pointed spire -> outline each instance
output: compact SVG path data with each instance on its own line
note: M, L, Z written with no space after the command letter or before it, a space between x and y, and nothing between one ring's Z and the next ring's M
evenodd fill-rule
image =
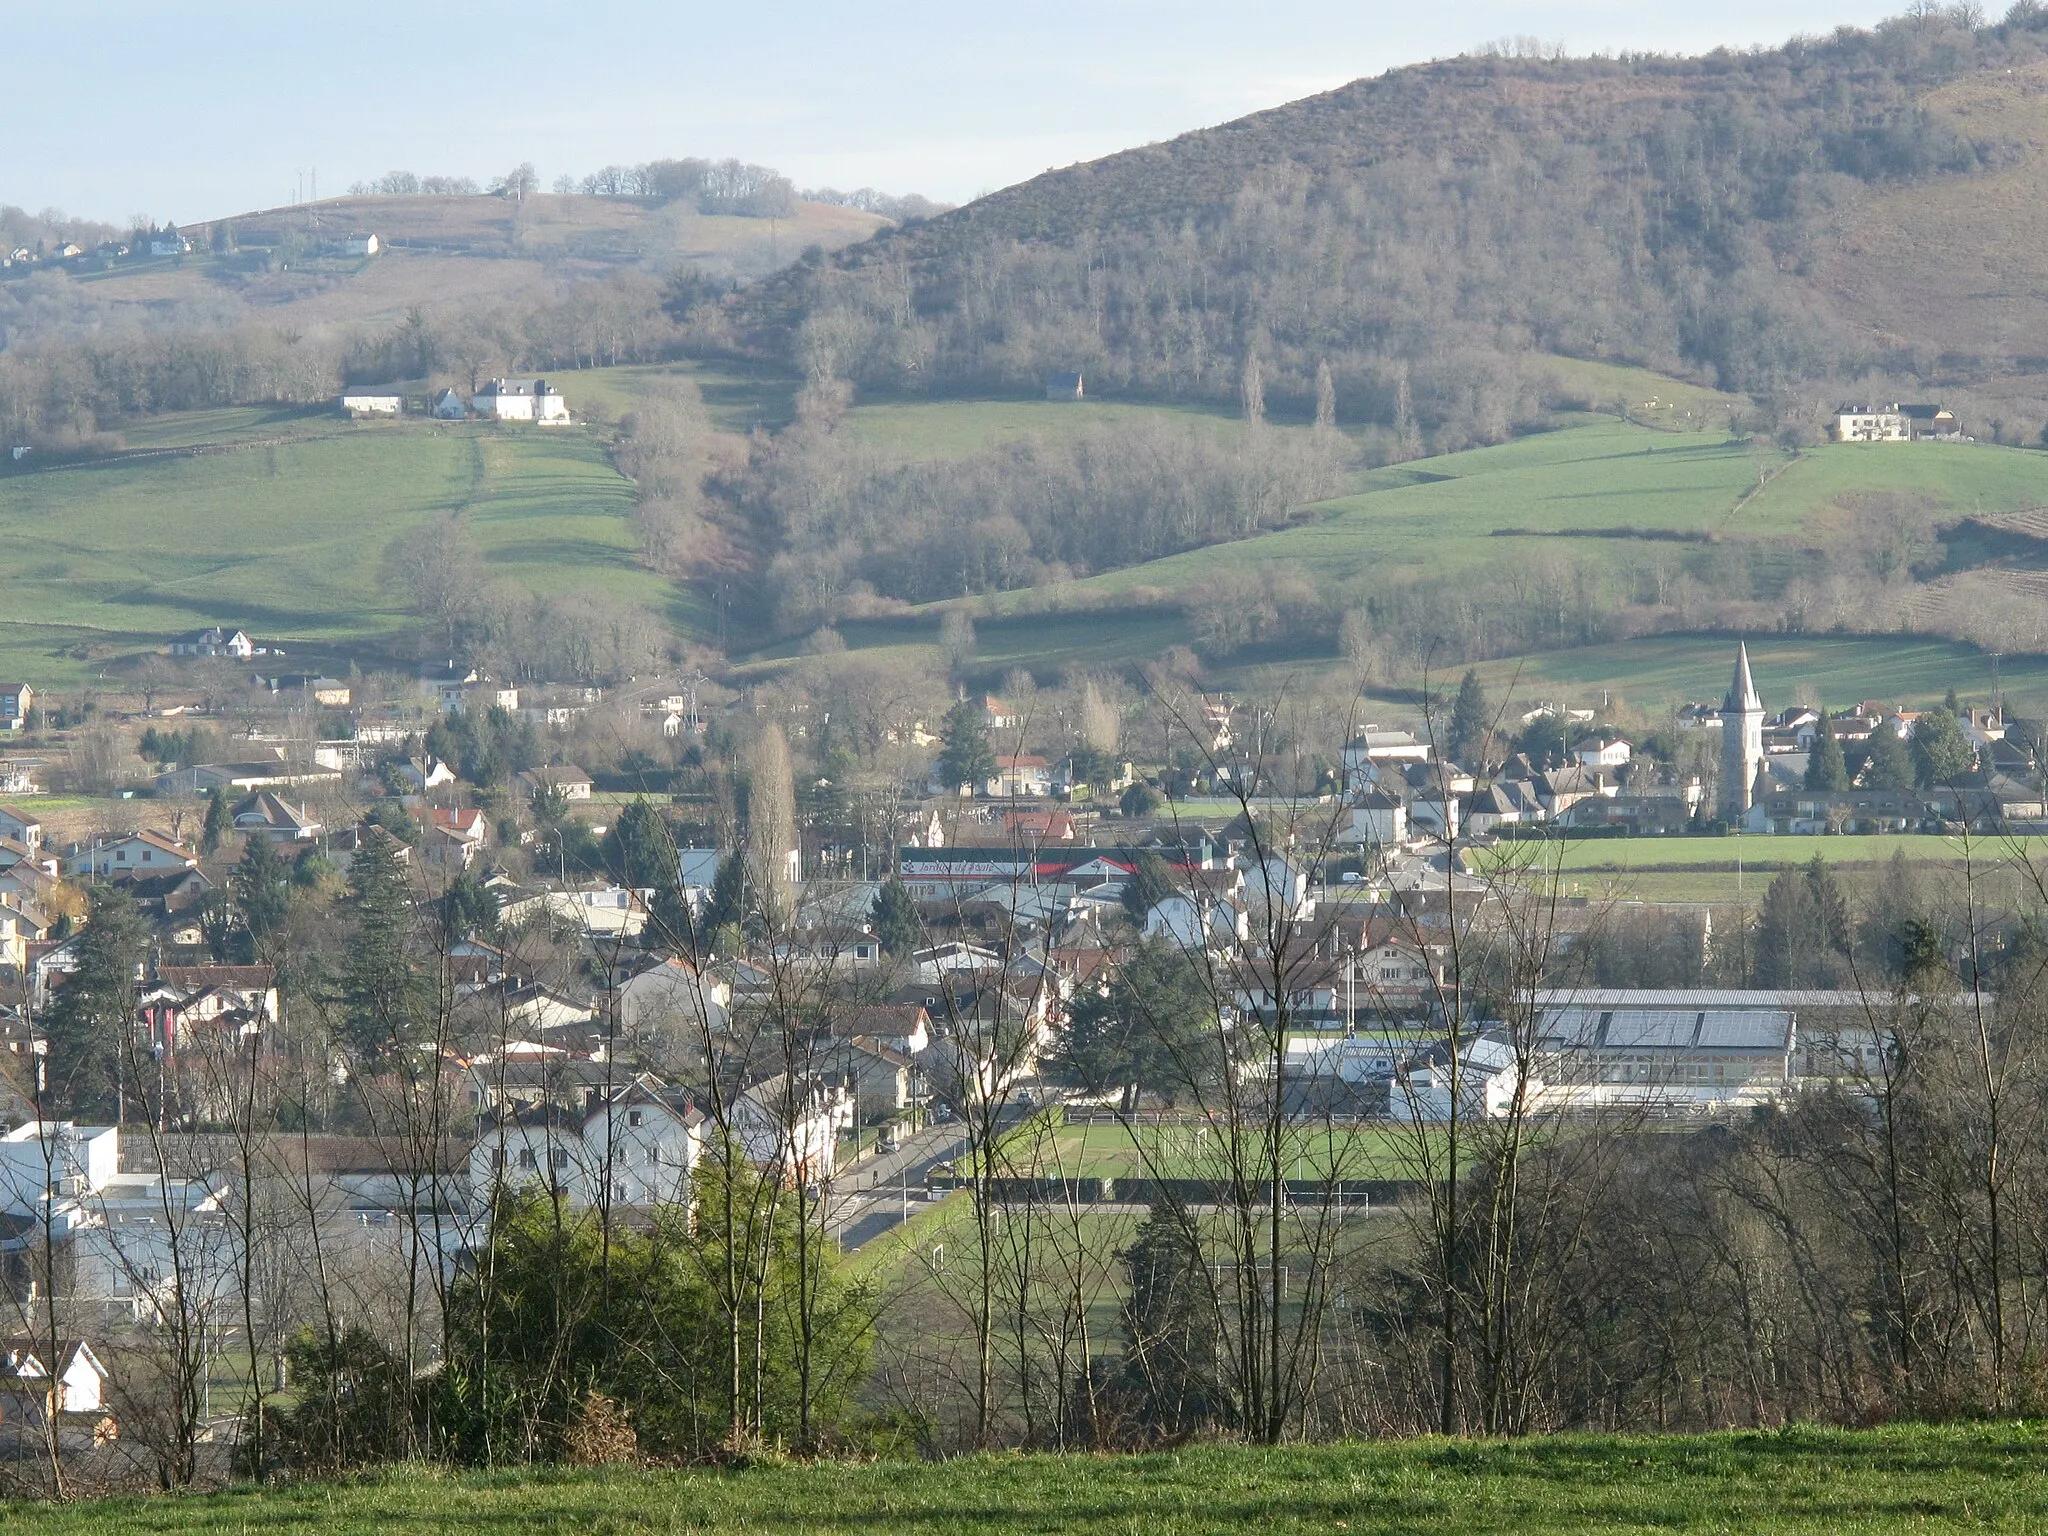
M1753 683L1745 644L1740 641L1731 686L1723 705L1724 712L1761 712L1763 707Z

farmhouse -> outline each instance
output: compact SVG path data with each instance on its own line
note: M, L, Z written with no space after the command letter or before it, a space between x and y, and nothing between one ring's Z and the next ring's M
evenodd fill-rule
M1837 440L1843 442L1895 442L1926 440L1958 440L1963 435L1953 412L1937 404L1903 404L1895 402L1888 406L1842 406L1836 413L1834 432Z
M569 424L570 414L565 399L543 378L521 379L494 378L478 390L472 401L472 408L477 416L486 420L534 422L540 424Z
M0 730L16 731L25 728L33 704L34 692L30 685L23 683L8 685L0 683Z
M151 256L174 256L192 252L192 242L173 228L151 235L149 247Z
M345 254L354 256L365 257L378 255L383 247L379 236L374 233L354 233L346 237L342 242L342 247Z
M452 388L444 388L433 396L429 412L437 420L464 420L468 414L468 407L456 390Z
M228 631L220 625L175 639L170 646L170 654L175 657L202 657L246 660L256 654L257 648L249 636L241 630Z
M395 417L403 413L403 392L382 387L344 390L340 397L340 407L345 414L355 418L386 416Z

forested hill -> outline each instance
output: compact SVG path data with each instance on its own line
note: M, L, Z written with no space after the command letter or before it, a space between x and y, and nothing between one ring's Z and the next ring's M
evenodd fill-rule
M1532 351L1628 360L1758 395L1772 424L1811 431L1827 394L1869 376L1973 391L2038 431L2048 354L2048 243L2039 238L2048 188L2048 11L2026 0L1998 24L1973 26L1972 7L1920 14L1767 51L1683 59L1464 58L1405 69L1218 127L1045 175L918 226L895 229L771 281L733 304L744 340L871 389L1030 388L1046 370L1085 368L1092 390L1225 401L1244 390L1250 359L1271 406L1308 412L1320 393L1345 424L1376 423L1444 449L1496 437L1540 404L1515 359Z

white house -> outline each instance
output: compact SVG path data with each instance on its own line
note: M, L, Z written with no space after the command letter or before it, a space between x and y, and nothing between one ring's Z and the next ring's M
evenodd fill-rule
M985 783L984 792L989 798L1043 798L1050 796L1052 787L1050 766L1045 758L1033 755L996 755L997 774Z
M442 389L433 396L430 408L430 415L438 420L465 420L468 415L468 407L456 390L451 387Z
M640 1206L688 1203L691 1177L702 1155L706 1118L682 1096L643 1075L602 1095L584 1112L545 1105L529 1109L503 1108L483 1120L468 1162L472 1201L483 1205L497 1191L533 1190L555 1194L574 1210L609 1204Z
M1624 738L1595 738L1579 744L1572 752L1581 767L1589 771L1600 769L1610 770L1626 766L1631 760L1632 745Z
M1411 732L1368 725L1360 734L1344 746L1341 760L1345 789L1354 792L1375 783L1388 767L1429 761L1433 752L1430 744L1419 740Z
M1147 911L1143 933L1146 939L1163 936L1180 949L1191 951L1249 938L1249 912L1244 902L1238 897L1201 890L1169 894Z
M662 1031L677 1034L686 1040L699 1041L724 1031L731 1000L731 986L719 977L704 975L687 961L670 955L654 962L619 984L615 992L615 1006L620 1034L628 1040L642 1040Z
M104 1411L109 1373L88 1343L80 1339L58 1336L55 1373L46 1362L50 1340L15 1338L0 1346L0 1425L32 1429L43 1428L52 1404L59 1414L95 1414Z
M594 786L593 780L585 771L573 765L540 767L522 774L522 779L529 794L536 794L545 789L551 788L560 792L565 799L572 801L590 801Z
M150 237L149 248L151 256L171 256L187 254L192 251L191 241L173 228L154 234Z
M353 256L366 257L378 255L383 247L379 236L374 233L356 233L345 237L342 243L343 253Z
M0 836L21 844L32 856L39 853L43 840L43 828L40 821L15 807L0 805Z
M403 412L403 396L400 392L380 387L365 387L343 391L339 400L341 410L352 417L397 416Z
M63 860L66 875L107 876L136 873L166 873L197 868L198 855L161 832L147 829L133 833L109 836L74 845Z
M748 1161L786 1179L828 1180L836 1170L836 1146L840 1130L852 1128L855 1112L855 1096L845 1088L781 1072L744 1090L732 1103L731 1127Z
M25 683L10 684L0 684L0 730L18 731L24 728L33 705L34 691L31 686Z
M206 657L245 660L255 655L256 648L250 637L241 630L228 631L220 625L175 639L169 647L170 655L180 657Z
M1361 795L1350 810L1348 823L1338 829L1335 840L1339 845L1388 847L1402 843L1408 835L1408 814L1406 805L1399 797L1381 790L1374 790Z
M471 402L474 413L485 420L533 422L539 424L569 424L571 417L565 399L543 378L518 379L494 378L477 391Z

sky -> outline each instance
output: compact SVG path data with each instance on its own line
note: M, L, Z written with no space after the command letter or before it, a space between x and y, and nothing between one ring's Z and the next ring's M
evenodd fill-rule
M501 8L450 2L357 6L262 0L0 0L10 123L0 147L0 202L97 218L195 221L289 202L316 182L325 197L391 169L488 179L530 160L546 183L608 164L687 155L732 156L776 167L804 187L872 187L959 202L1044 171L1233 118L1408 63L1457 54L1499 38L1530 35L1576 54L1633 50L1682 53L1764 44L1878 20L1905 0L1722 0L1714 6L1655 5L1636 0L1412 3L1400 0L1032 0L1028 3L832 0L715 6L684 0L541 0Z

